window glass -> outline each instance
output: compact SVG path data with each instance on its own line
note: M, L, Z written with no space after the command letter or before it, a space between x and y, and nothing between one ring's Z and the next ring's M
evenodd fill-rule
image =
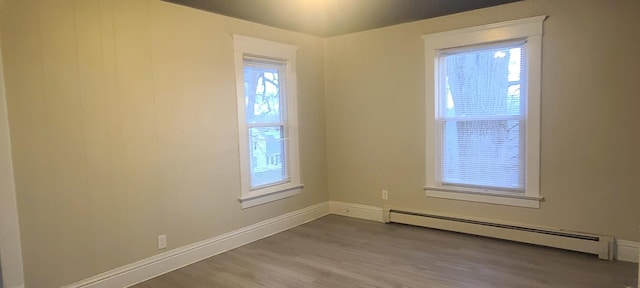
M251 172L251 187L254 188L272 184L281 183L288 179L287 168L285 154L286 156L286 145L282 126L276 127L254 127L249 129L249 144Z
M244 75L246 114L246 119L247 123L262 123L279 122L283 120L283 113L281 113L281 90L281 70L278 64L274 64L268 65L276 67L268 67L266 63L259 66L253 61L245 61Z
M284 64L279 62L252 58L244 58L245 113L247 125L250 172L250 188L254 189L286 182L288 178L286 159L287 159L286 131L287 127L282 107L285 100L282 79L284 75Z
M445 185L472 186L484 188L514 190L524 192L525 180L525 110L526 96L521 88L526 85L523 76L526 66L524 59L524 42L489 46L484 46L442 51L439 63L439 110L437 119L441 128L440 134L441 156L440 171L441 183Z

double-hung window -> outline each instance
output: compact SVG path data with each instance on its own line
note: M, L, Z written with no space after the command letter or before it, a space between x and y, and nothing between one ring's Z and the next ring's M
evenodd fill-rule
M427 184L425 188L427 196L452 199L537 208L541 199L539 192L540 77L542 24L545 16L525 19L447 32L425 35L427 98Z
M299 172L295 63L297 47L289 45L245 36L234 35L238 120L242 194L239 198L243 209L299 194L302 188Z

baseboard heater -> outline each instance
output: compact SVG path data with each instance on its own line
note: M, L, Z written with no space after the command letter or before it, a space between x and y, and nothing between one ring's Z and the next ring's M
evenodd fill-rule
M458 232L482 236L539 245L587 253L598 255L600 259L613 260L613 249L614 241L613 237L596 235L534 227L526 227L523 225L518 225L495 223L483 220L476 220L426 213L420 213L391 209L388 210L388 222L399 223L425 227Z

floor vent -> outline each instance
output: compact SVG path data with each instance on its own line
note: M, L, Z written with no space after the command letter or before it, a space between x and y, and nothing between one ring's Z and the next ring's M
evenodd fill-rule
M545 229L537 227L528 227L520 225L497 223L481 220L468 219L429 213L421 213L391 209L389 211L389 222L406 224L464 233L533 244L599 255L599 259L613 260L613 251L614 239L609 236L605 236L549 229Z

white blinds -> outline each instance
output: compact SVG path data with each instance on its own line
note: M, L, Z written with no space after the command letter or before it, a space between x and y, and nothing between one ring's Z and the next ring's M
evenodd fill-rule
M442 185L466 186L484 189L517 191L524 192L525 183L526 115L526 43L519 41L495 45L463 48L441 51L439 62L439 87L437 103L436 121L439 125L440 161L439 174Z

